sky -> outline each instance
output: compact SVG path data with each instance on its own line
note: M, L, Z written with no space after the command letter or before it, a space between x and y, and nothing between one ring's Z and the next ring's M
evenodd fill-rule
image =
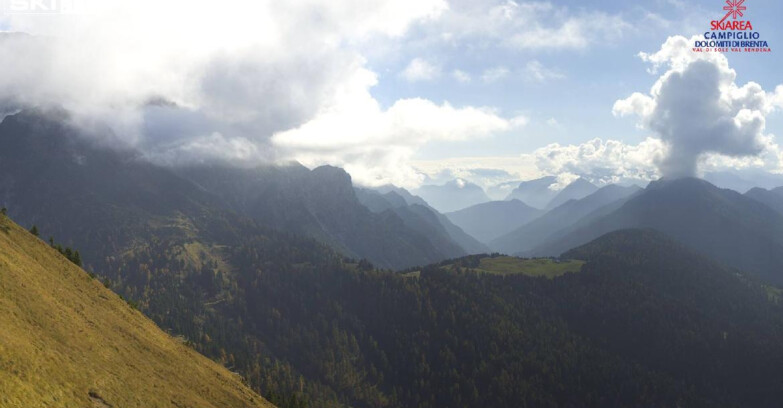
M783 134L783 81L779 72L783 32L775 17L783 15L783 3L767 0L746 0L744 17L770 46L772 53L694 53L693 41L724 15L724 1L522 1L404 0L190 1L106 0L80 3L67 13L20 12L6 8L0 17L0 108L8 113L28 106L67 108L76 124L92 130L108 123L118 143L134 146L154 161L167 165L214 161L248 165L296 160L310 167L328 164L345 168L360 186L394 185L410 188L462 178L486 187L553 174L564 184L580 176L599 184L648 181L663 176L699 175L711 171L783 171L783 159L775 134Z

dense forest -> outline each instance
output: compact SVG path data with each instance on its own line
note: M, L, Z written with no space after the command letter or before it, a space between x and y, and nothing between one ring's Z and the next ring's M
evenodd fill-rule
M553 278L478 272L481 256L468 257L398 273L376 269L367 261L350 260L314 240L280 232L224 208L219 198L164 168L142 161L135 152L96 149L59 121L43 121L34 114L19 114L0 123L0 140L7 149L0 150L0 197L10 216L26 226L36 225L43 237L57 237L63 250L76 247L86 268L171 333L244 377L254 388L281 407L398 407L775 406L783 399L783 354L780 291L696 254L649 230L615 232L564 256L587 261L580 271Z
M312 241L292 237L258 238L232 248L197 253L203 266L189 268L181 253L174 253L163 240L109 266L116 290L137 301L148 315L172 332L183 334L196 348L242 374L252 386L281 406L430 407L457 406L553 407L568 406L775 406L783 394L783 346L776 341L783 335L783 317L774 290L694 254L655 232L622 230L565 255L588 261L581 272L552 279L481 274L474 272L481 255L424 267L418 273L395 273L374 270L368 263L345 260Z

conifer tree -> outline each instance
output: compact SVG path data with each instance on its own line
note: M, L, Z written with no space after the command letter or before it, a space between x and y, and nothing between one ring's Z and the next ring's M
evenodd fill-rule
M72 262L76 265L80 267L82 267L82 263L81 256L78 250L76 250L73 255L73 257Z

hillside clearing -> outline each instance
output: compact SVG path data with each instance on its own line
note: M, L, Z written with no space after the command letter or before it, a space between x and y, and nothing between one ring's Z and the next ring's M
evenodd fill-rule
M502 256L504 257L491 257L483 258L475 270L478 272L504 276L520 274L533 277L545 277L550 279L564 275L568 273L575 273L580 271L585 262L577 260L557 260L546 258L528 259Z

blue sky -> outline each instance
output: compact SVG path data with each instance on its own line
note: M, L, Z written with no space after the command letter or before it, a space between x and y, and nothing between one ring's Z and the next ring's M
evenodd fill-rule
M438 143L425 147L416 157L426 160L458 156L482 155L499 156L519 154L550 143L577 144L597 137L622 140L628 143L638 143L650 133L637 128L634 120L614 117L611 109L615 101L638 91L648 91L658 77L646 71L650 67L637 56L640 51L655 52L670 35L693 36L709 30L709 20L722 18L723 1L666 1L640 2L616 1L558 1L551 4L569 8L565 12L575 15L596 11L618 16L629 25L620 38L598 40L583 48L554 48L538 50L517 50L491 44L482 48L468 41L455 47L434 44L425 48L413 47L409 50L403 48L392 58L369 63L380 74L379 84L371 92L386 106L401 98L423 97L436 101L448 101L456 105L475 105L495 107L508 116L521 112L530 118L530 124L526 128L484 140L471 140L446 146ZM783 42L779 16L783 15L783 3L774 1L749 0L747 17L775 50L769 54L727 54L731 66L737 71L739 84L754 80L767 89L773 89L783 81L780 74L780 54L777 49ZM444 73L434 80L410 82L398 75L413 58L424 58L442 65ZM562 77L537 82L526 79L525 66L532 61L538 61L545 67L557 71ZM507 67L511 72L504 78L488 85L480 80L482 71L500 66ZM448 74L453 69L460 69L471 75L473 81L462 85ZM779 115L770 115L767 128L774 133L781 133L783 123ZM549 119L555 119L560 126L547 125ZM415 43L417 39L413 33L408 41ZM663 21L654 21L651 15L656 16Z

